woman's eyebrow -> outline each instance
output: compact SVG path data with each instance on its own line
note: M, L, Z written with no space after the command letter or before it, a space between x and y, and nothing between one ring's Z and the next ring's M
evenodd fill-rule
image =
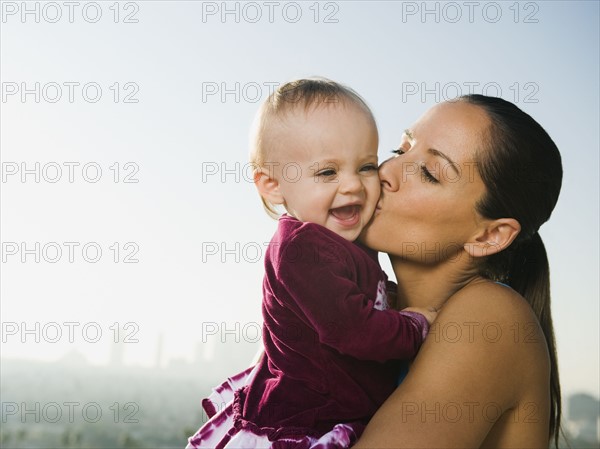
M460 175L457 165L451 158L444 153L440 151L433 148L431 148L427 151L432 155L440 157L446 160L451 166L454 171L455 171L457 175ZM411 145L414 140L414 137L410 129L404 129L404 133L408 138Z
M450 164L452 168L457 174L457 175L461 175L457 167L457 164L445 154L442 152L433 148L429 148L428 151L432 155L440 157L446 160Z

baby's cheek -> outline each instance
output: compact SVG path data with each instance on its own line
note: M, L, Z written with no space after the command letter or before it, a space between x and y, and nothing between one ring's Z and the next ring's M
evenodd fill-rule
M369 179L368 185L366 185L367 193L367 200L370 204L372 202L374 206L379 199L381 191L379 176L374 176L373 179Z
M381 191L381 185L379 176L377 176L376 179L376 184L374 190L376 194L377 197L379 198Z

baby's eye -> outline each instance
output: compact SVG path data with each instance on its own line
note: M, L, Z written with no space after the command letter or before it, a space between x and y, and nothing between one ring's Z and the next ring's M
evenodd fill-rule
M375 164L368 164L362 167L361 167L360 171L365 172L373 171L377 171L378 169L377 165Z
M401 148L397 148L399 149L391 150L392 153L399 155L405 154L405 150Z
M315 174L317 176L327 177L334 176L336 173L337 172L333 169L325 169L320 171Z

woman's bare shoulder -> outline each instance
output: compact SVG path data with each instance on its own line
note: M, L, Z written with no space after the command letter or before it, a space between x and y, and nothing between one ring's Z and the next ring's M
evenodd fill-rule
M357 447L384 447L388 448L440 447L440 442L444 442L446 447L480 447L496 426L501 417L510 416L520 403L533 401L540 404L541 409L548 391L548 362L544 339L533 311L521 295L507 287L487 281L477 281L470 284L453 295L442 308L404 381L372 419ZM443 419L445 409L457 412L447 419ZM486 413L494 409L494 418ZM407 423L398 427L398 422Z
M487 280L482 279L473 282L462 288L449 298L442 308L438 320L442 321L459 317L463 321L469 319L482 320L502 324L508 324L532 322L537 324L537 319L531 307L523 296L508 286Z
M468 285L457 292L445 303L431 329L423 351L429 361L444 358L441 354L450 352L477 366L482 374L491 378L502 379L496 386L511 390L515 398L519 395L515 388L517 378L524 388L528 388L529 380L533 383L540 381L548 369L549 357L545 337L534 312L526 299L510 287L486 280L479 280ZM465 379L473 379L469 375Z

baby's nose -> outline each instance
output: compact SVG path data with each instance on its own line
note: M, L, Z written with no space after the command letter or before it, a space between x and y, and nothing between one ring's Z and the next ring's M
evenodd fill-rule
M358 175L350 175L342 178L341 182L340 191L343 193L354 193L363 190L363 185L362 181Z

